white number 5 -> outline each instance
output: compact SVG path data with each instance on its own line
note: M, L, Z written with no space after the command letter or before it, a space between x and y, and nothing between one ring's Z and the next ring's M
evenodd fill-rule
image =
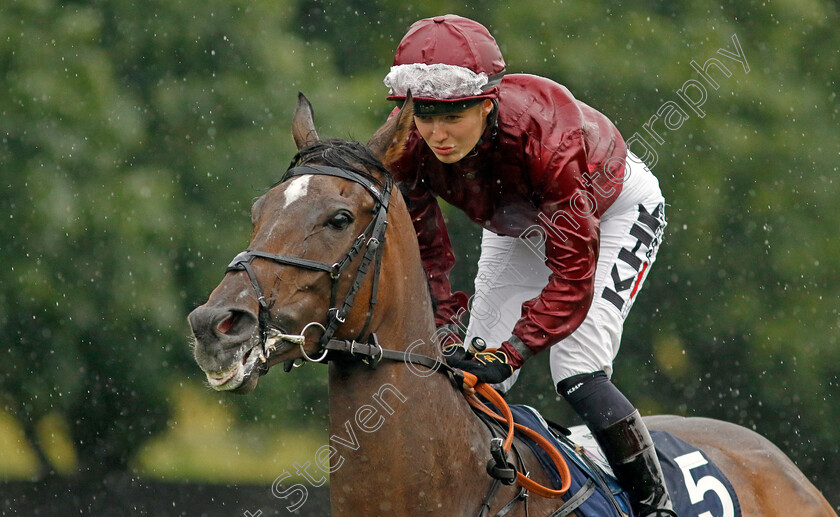
M722 482L711 475L705 476L695 482L691 475L690 470L708 463L699 450L676 458L675 461L680 468L683 474L690 499L692 505L703 501L705 492L714 491L720 499L723 510L723 515L719 517L734 517L735 514L733 502L728 492ZM706 511L698 515L698 517L713 517L711 512Z

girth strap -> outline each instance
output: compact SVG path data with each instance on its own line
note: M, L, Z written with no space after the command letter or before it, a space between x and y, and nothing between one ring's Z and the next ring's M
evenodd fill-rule
M520 486L519 489L515 496L493 516L496 517L504 517L510 513L517 503L524 501L526 505L526 515L527 513L527 499L528 495L527 490ZM494 479L488 492L481 504L481 509L477 517L485 517L489 515L490 507L501 485L501 481Z
M566 517L572 513L591 496L595 493L596 489L595 483L591 478L558 509L548 517Z

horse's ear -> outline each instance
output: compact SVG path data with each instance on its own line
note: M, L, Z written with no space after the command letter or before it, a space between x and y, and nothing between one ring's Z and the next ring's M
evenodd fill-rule
M375 133L368 143L368 147L374 155L387 167L401 156L404 150L406 141L411 131L414 111L412 96L410 90L399 112L393 116L381 127Z
M304 94L299 92L298 99L298 104L294 116L292 130L293 137L298 150L303 148L318 141L319 138L314 125L313 110L311 104Z

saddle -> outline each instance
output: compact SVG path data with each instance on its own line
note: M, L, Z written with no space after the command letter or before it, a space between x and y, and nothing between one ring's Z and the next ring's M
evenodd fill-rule
M569 429L546 421L534 408L524 405L510 405L515 422L531 429L550 441L567 460L571 477L571 486L564 500L572 501L549 517L562 517L574 513L581 517L633 517L629 495L621 488L603 454L586 426L579 426ZM676 513L681 516L702 515L719 517L741 517L741 509L734 489L724 474L701 450L669 433L652 429L651 433ZM528 437L520 436L535 455L555 486L561 486L560 475L546 452Z

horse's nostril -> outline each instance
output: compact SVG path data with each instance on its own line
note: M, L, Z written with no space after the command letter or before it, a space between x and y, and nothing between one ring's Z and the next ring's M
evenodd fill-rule
M214 334L219 337L224 337L236 339L249 337L252 334L256 325L257 317L248 312L236 309L231 309L217 315L217 319L212 320L219 322L215 324L214 330Z
M234 313L224 320L217 326L217 330L222 334L226 334L230 331L234 324L236 319L236 314Z

